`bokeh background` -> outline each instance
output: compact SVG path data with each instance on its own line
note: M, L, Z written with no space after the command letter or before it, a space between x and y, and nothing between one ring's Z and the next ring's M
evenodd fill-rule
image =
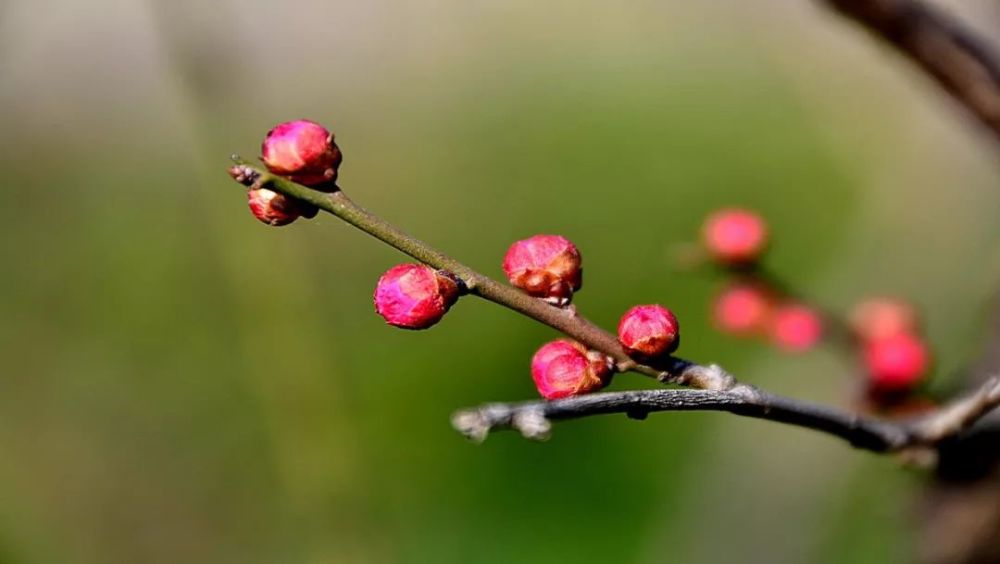
M676 310L684 327L684 356L722 363L746 380L804 398L849 406L853 367L831 349L793 357L715 334L706 313L720 279L673 269L670 248L695 236L703 215L719 205L752 205L771 221L775 242L767 264L821 304L841 309L868 293L898 293L922 305L939 361L938 389L977 351L984 304L999 276L1000 169L992 141L915 69L812 2L553 1L248 1L8 0L0 3L0 165L4 171L0 227L0 562L127 563L808 562L907 562L913 550L914 506L925 476L818 434L722 414L659 414L641 423L614 416L562 424L544 445L503 433L476 447L448 426L452 410L486 401L534 398L527 361L552 331L486 303L465 299L431 332L391 330L372 311L370 293L379 274L404 257L328 216L279 229L261 226L247 212L244 193L225 174L228 154L256 155L262 134L279 121L307 116L334 128L345 156L341 183L355 199L422 238L494 276L509 242L539 232L563 233L577 243L585 256L587 283L577 302L582 311L609 328L632 303L662 302ZM970 24L1000 30L995 4L982 1ZM612 389L646 386L640 377L622 376Z

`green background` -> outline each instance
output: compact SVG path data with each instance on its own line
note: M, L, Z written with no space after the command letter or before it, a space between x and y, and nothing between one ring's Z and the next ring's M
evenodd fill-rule
M482 402L536 397L528 373L529 356L554 332L486 302L464 298L434 330L417 333L389 329L372 310L371 293L379 275L403 256L328 216L282 228L264 227L248 214L243 192L224 174L230 152L255 157L263 134L276 122L305 116L332 127L345 154L340 183L353 198L426 241L495 277L508 243L538 232L565 234L580 247L587 281L576 302L583 313L608 328L633 303L661 302L676 310L684 330L683 356L722 364L749 382L803 398L849 407L858 376L851 360L828 348L795 357L714 333L707 319L710 298L723 281L709 274L677 272L670 260L676 244L694 239L704 214L722 205L751 205L769 218L775 241L767 264L808 296L839 311L868 293L897 293L921 304L939 363L938 389L976 352L984 301L1000 270L996 248L1000 174L989 139L923 77L864 35L809 3L563 2L155 2L17 1L0 4L0 149L4 195L0 216L0 561L13 563L258 562L907 562L913 549L914 510L924 476L818 434L722 414L658 414L641 423L614 415L557 425L551 442L537 444L503 433L476 447L448 427L451 411ZM613 390L647 386L643 378L617 377Z

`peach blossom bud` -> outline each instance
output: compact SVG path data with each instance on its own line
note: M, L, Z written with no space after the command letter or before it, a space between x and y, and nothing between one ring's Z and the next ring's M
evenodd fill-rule
M650 359L674 352L679 345L680 340L679 325L675 315L668 309L659 305L640 305L632 308L623 315L618 326L618 338L627 353L634 358L641 359Z
M704 244L710 255L718 261L729 265L738 266L753 263L758 259L766 247L768 239L767 225L759 215L751 211L740 209L725 209L714 212L706 220L702 232Z
M910 391L917 386L927 373L930 363L930 355L924 342L915 336L903 333L867 343L864 348L864 361L869 377L870 387L878 392L897 393Z
M391 268L379 279L374 296L376 311L391 325L408 329L425 329L437 323L457 300L459 293L459 286L451 277L428 266L420 264L400 264Z
M334 135L317 123L306 120L296 120L279 124L270 130L262 144L262 160L271 172L307 186L317 187L325 185L333 185L337 177L337 171L343 156L334 141Z
M810 307L799 304L786 304L775 309L771 317L770 334L773 343L781 349L791 352L804 352L814 347L821 339L823 332L823 324L820 315Z
M534 355L531 365L532 377L539 392L543 398L550 400L590 393L606 386L610 380L612 373L612 365L609 358L595 351L589 351L582 345L573 341L562 339L545 344Z
M248 190L248 204L252 213L259 221L272 226L283 226L291 223L303 214L303 208L298 201L273 191L261 188Z
M898 334L905 333L915 334L919 326L917 311L912 305L902 300L888 297L875 297L864 300L853 307L849 315L848 321L851 329L857 338L863 341L871 341L884 339Z
M553 235L537 235L530 238L516 242L508 249L503 262L503 269L512 285L522 289L527 294L545 299L558 305L565 305L571 301L572 294L580 288L582 283L581 257L575 246L564 237Z
M713 306L713 323L721 331L741 336L748 336L762 332L766 329L771 313L773 300L766 290L756 285L744 283L733 283L716 296Z

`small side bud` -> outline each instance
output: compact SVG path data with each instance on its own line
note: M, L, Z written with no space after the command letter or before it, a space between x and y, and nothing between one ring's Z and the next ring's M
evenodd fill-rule
M543 345L534 355L531 365L532 376L537 389L543 398L551 400L590 393L602 388L609 383L612 373L612 364L607 357L594 351L589 351L582 345L573 341L561 339Z
M919 329L918 315L914 306L902 300L888 297L873 297L856 304L851 310L848 317L849 326L856 337L861 341L866 342L884 339L901 334L916 334Z
M925 377L930 365L930 355L925 343L915 336L908 334L899 334L865 344L863 357L869 378L869 387L876 392L890 394L902 394L913 390Z
M576 247L564 237L553 235L537 235L527 239L517 241L508 249L503 262L503 269L510 283L532 296L539 297L557 305L565 305L569 303L574 292L580 289L582 282L581 256Z
M720 331L741 336L751 336L765 331L771 315L773 299L765 289L753 284L741 283L736 283L727 287L716 296L713 305L713 323Z
M457 300L459 293L458 285L449 275L439 272L428 266L420 264L401 264L393 267L383 274L377 284L374 296L376 312L383 317L388 324L405 329L425 329L437 323Z
M811 349L819 343L823 334L823 324L820 315L810 307L799 304L785 304L775 309L772 316L770 326L770 336L772 341L778 348L791 352L804 352Z
M307 186L315 187L332 186L336 180L338 169L342 161L342 155L334 140L334 135L321 125L308 120L296 120L279 124L269 131L262 145L262 161L271 172Z
M759 215L752 211L741 209L723 209L712 214L706 219L702 233L705 248L714 259L724 264L732 266L746 266L757 261L767 246L768 238L767 225Z
M674 352L679 345L680 339L679 325L675 315L668 309L659 305L640 305L632 308L623 315L618 326L618 339L628 355L637 359L651 359Z
M261 188L248 190L248 204L251 212L259 221L272 226L283 226L291 223L302 215L302 207L298 201L273 191Z

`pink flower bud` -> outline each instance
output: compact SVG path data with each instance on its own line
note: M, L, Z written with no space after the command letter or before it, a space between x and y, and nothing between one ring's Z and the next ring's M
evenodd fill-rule
M849 315L848 321L851 329L858 338L863 341L871 341L883 339L904 333L915 334L919 327L918 315L914 307L910 304L902 300L886 297L876 297L867 299L854 306Z
M408 329L425 329L437 323L457 300L459 292L458 284L447 275L436 271L431 267L420 264L400 264L391 268L379 279L374 296L376 311L391 325Z
M564 305L570 302L573 293L581 287L582 281L581 257L575 246L564 237L553 235L537 235L530 238L516 242L508 249L503 262L503 268L511 284L521 289L529 295L540 297L558 305Z
M319 124L306 120L296 120L279 124L269 131L262 145L262 160L271 172L302 184L314 187L333 184L337 177L337 170L342 160L342 155L334 140L333 134Z
M772 315L770 330L771 339L778 347L790 352L804 352L814 347L821 339L823 332L822 320L818 313L811 308L800 304L787 304L776 308Z
M606 386L610 380L612 372L612 364L609 358L602 354L594 351L589 351L582 345L573 341L562 339L545 344L534 355L531 366L532 376L537 389L543 398L550 400L590 393Z
M759 215L751 211L739 209L724 209L711 214L706 220L702 233L705 246L711 256L723 263L736 266L752 263L758 259L767 245L768 233L766 224Z
M735 283L724 289L715 299L713 306L713 323L721 331L741 336L747 336L759 333L765 330L771 314L773 300L767 291L759 286L743 283Z
M618 326L618 339L629 355L638 359L650 359L674 352L679 345L680 340L679 325L675 315L668 309L659 305L640 305L632 308L623 315Z
M303 209L298 201L273 191L261 188L248 190L248 202L251 212L259 221L272 226L283 226L291 223L303 214Z
M914 388L925 376L930 364L930 356L925 344L913 335L903 333L867 343L864 348L864 361L868 372L870 387L877 391L891 393L907 392Z

